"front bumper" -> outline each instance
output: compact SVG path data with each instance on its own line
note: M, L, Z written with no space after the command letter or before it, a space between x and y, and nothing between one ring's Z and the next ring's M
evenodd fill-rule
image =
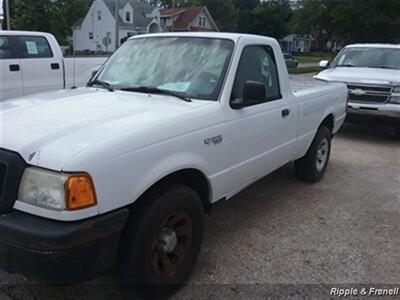
M361 122L365 120L372 120L377 123L381 123L387 125L392 125L396 126L400 125L400 104L389 104L391 103L383 104L370 104L354 103L350 102L347 109L348 115L348 121Z
M0 268L10 273L18 273L37 280L53 284L70 284L85 281L107 273L113 269L115 265L121 235L129 213L128 209L121 209L104 215L78 222L61 222L49 220L16 211L0 216Z

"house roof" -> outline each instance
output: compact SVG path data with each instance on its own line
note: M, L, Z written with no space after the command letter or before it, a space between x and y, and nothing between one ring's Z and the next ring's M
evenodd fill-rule
M141 0L119 0L119 9L122 9L128 2L133 8L133 24L128 24L123 22L123 20L119 17L120 25L123 27L129 28L146 27L150 24L153 19L145 16L153 12L154 8L151 4L145 1ZM115 15L116 0L103 0L113 16Z
M176 30L186 30L198 15L204 10L204 11L210 20L213 26L217 31L218 29L214 21L208 11L206 7L194 6L191 7L177 8L175 10L170 8L166 9L160 10L161 14L162 17L166 17L174 15L179 15L174 24ZM197 30L201 30L203 31L205 30L200 28Z
M84 20L84 18L81 18L77 20L72 27L72 29L76 29L80 27L82 24Z
M172 16L174 13L175 15L183 12L188 8L174 8L176 9L170 8L166 8L168 9L161 9L160 11L162 16Z

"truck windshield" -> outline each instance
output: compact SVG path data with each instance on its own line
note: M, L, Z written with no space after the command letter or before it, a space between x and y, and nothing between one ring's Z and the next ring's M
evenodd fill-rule
M150 38L138 38L127 41L109 60L97 79L106 82L116 89L144 91L154 89L170 91L191 99L210 100L217 100L225 77L234 46L234 42L223 39L198 38L190 37L152 37Z
M335 67L352 67L373 68L400 69L400 49L388 48L374 48L348 48L343 50L343 51L336 60Z

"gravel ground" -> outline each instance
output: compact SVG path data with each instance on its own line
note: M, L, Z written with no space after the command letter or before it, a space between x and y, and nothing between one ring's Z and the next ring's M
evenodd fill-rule
M400 234L400 142L393 139L391 129L346 125L334 140L331 159L326 175L320 183L311 186L295 179L292 165L287 165L261 180L230 200L216 205L211 215L207 217L204 245L197 264L186 285L170 299L249 299L290 298L295 299L328 297L330 287L364 284L375 287L384 284L400 285ZM132 299L132 297L109 276L94 281L87 284L69 287L52 287L35 284L21 277L0 272L0 300L22 299Z

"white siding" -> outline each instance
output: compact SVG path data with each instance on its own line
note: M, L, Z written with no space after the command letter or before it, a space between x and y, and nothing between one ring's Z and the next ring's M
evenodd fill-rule
M73 43L75 51L102 51L113 52L115 49L115 25L114 12L111 12L102 0L95 0L89 10L80 27L73 30ZM123 22L120 26L118 45L121 40L128 36L147 33L149 29L149 27L125 29L134 23L134 12L131 4L127 3L123 8L119 10L119 15ZM156 7L147 17L156 19L152 22L156 22L159 26L160 12ZM111 37L111 42L107 47L103 42L107 36ZM126 22L126 13L129 12L131 19L129 23ZM101 20L99 20L99 15L101 15ZM94 37L91 39L91 34Z
M83 51L87 50L94 51L115 51L115 20L113 16L102 0L95 0L89 10L82 24L80 29L74 29L73 36L73 42L75 51ZM111 44L107 47L103 44L103 40L107 35L107 33L111 35ZM98 20L98 12L101 12L101 20ZM93 39L89 39L89 34L93 32Z
M123 9L119 10L119 14L124 23L133 24L133 9L130 3L128 2L127 2ZM130 15L130 20L128 23L126 19L126 14L129 13Z

